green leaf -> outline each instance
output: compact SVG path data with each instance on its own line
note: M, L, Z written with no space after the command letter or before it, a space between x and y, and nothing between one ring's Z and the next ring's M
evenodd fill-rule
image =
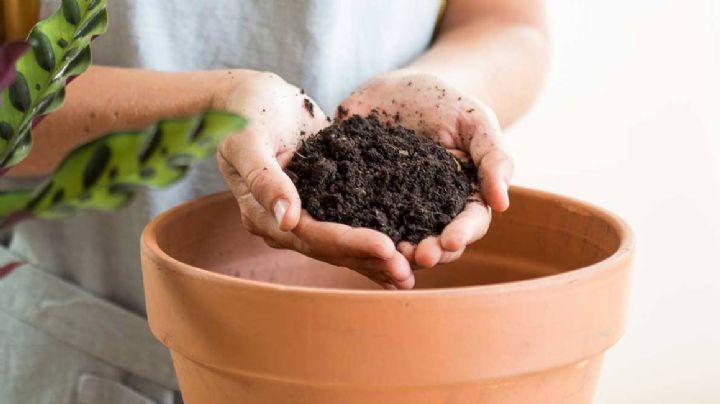
M92 38L105 32L107 28L106 0L63 0L59 9L47 18L38 22L29 34L27 41L31 49L16 61L17 74L14 83L0 93L0 125L2 132L0 139L0 168L5 168L16 164L26 157L31 143L31 129L35 119L60 107L64 99L64 90L68 78L79 75L89 67L91 59L90 44Z
M131 199L134 189L139 186L164 187L176 182L182 178L192 164L214 154L218 143L225 137L242 129L247 121L242 117L228 112L206 111L194 117L162 120L144 130L114 132L95 139L77 148L68 154L56 170L45 182L31 190L11 190L0 192L0 218L19 217L35 217L51 219L68 217L79 209L115 210L123 206Z

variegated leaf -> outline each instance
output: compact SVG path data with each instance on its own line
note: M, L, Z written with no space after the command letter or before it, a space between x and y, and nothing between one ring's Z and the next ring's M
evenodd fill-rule
M42 184L31 190L11 190L0 192L0 227L15 223L18 218L37 217L50 219L67 217L79 209L115 210L121 207L130 200L137 186L164 187L181 179L192 164L214 154L218 143L226 136L235 133L244 127L245 119L232 113L217 111L207 111L195 117L163 120L141 131L122 131L114 132L88 142L69 153L52 175Z
M92 38L105 32L107 28L106 0L62 0L61 7L47 18L37 23L26 40L32 49L16 61L17 74L14 82L0 93L0 168L5 168L16 164L27 155L31 142L30 132L34 121L39 117L58 108L63 102L67 80L84 72L90 64L90 43Z

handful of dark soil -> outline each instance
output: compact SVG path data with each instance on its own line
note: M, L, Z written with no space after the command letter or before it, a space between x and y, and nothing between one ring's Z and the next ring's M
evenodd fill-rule
M475 167L470 163L462 163L440 145L430 139L418 136L412 131L400 126L385 126L374 116L366 118L355 115L345 121L331 125L306 141L295 154L287 169L299 192L304 208L317 220L342 223L355 227L368 227L387 234L396 244L403 240L415 243L429 236L438 234L463 209L476 181Z

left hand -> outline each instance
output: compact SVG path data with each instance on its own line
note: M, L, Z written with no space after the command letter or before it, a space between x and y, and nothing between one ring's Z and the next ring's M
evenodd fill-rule
M364 84L341 103L341 107L347 110L347 116L358 115L367 116L375 110L382 121L412 129L419 135L432 138L460 158L471 158L478 170L479 190L480 197L471 198L463 211L448 224L440 235L428 237L416 245L404 241L397 247L414 267L429 268L441 263L451 262L461 256L466 246L481 238L487 232L491 219L491 208L497 211L504 211L509 207L508 186L513 170L512 160L500 147L501 130L497 117L491 108L474 97L459 91L438 77L409 70L398 70L377 77ZM337 116L343 120L346 116Z

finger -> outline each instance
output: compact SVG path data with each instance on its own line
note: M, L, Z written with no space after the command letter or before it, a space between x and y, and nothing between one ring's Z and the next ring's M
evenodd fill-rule
M440 236L440 244L445 251L454 252L464 249L464 247L484 236L488 229L491 218L490 210L481 202L470 202L465 206L464 210L453 219L445 228Z
M303 212L303 217L294 232L281 232L274 223L273 218L254 201L241 205L241 211L252 220L253 233L261 235L270 247L292 249L306 255L332 264L351 268L379 282L389 282L401 289L413 288L414 280L409 263L402 254L395 250L394 244L386 235L370 229L362 228L353 228L342 224L316 221L307 212Z
M443 252L442 247L438 238L434 236L431 236L421 241L418 245L415 254L415 263L422 268L430 268L436 265L439 261Z
M460 162L463 162L468 161L468 154L464 151L459 149L449 148L451 149L447 149L447 151L454 155Z
M394 256L389 260L385 260L384 264L385 268L384 272L389 278L392 283L399 289L405 290L412 289L415 284L415 278L408 261L397 251Z
M273 248L291 249L305 254L308 249L304 243L294 233L281 231L274 217L270 214L250 196L241 197L239 204L244 227L253 234L262 237L265 241L267 245Z
M444 264L452 262L456 260L461 257L465 250L464 246L463 248L453 252L447 251L443 251L443 252L439 261L438 264Z
M320 222L311 217L307 212L303 211L298 225L293 232L317 253L325 254L329 256L340 255L351 257L371 257L383 259L391 259L396 253L395 246L391 239L386 235L377 231L365 228L354 228L343 224L328 222Z
M235 170L241 181L246 185L253 196L267 212L271 213L276 220L281 230L285 231L292 230L297 225L300 216L301 206L300 198L292 181L283 171L275 156L276 152L270 145L270 141L264 133L256 129L248 128L240 135L233 136L222 143L219 149L219 155L227 164L230 168ZM223 171L226 176L232 177L234 173ZM233 180L228 180L229 185L233 186Z
M391 259L368 258L342 257L335 256L333 257L320 258L326 261L334 264L352 269L364 275L378 284L391 284L398 289L412 289L415 283L415 279L408 262L399 252L395 252L395 255Z
M307 231L318 236L302 239L293 232L281 232L274 223L274 219L255 202L241 208L248 215L252 217L254 233L262 236L269 247L291 249L306 255L335 265L347 267L360 273L380 284L385 283L390 283L398 289L411 289L414 285L414 277L407 259L399 252L395 251L391 241L383 234L370 229L354 228L334 223L318 222L311 218L306 218L302 220L314 220L313 226L302 224L298 226L299 234ZM379 258L375 256L366 256L369 252L374 254L375 250L351 249L357 241L356 237L365 238L378 235L390 241L390 253L383 252L388 258ZM336 239L324 237L335 231L344 232L345 236L341 236Z
M353 258L355 257L340 257L334 256L330 257L314 256L310 257L321 260L337 266L346 267L355 271L363 275L388 290L411 289L414 287L414 275L405 268L409 265L402 255L397 254L403 259ZM273 248L288 248L293 249L296 244L292 238L298 239L292 232L284 232L277 238L264 237L266 244Z
M480 191L483 198L491 208L497 211L503 211L507 209L510 203L508 194L509 182L513 172L513 163L511 158L502 151L497 149L488 153L482 158L479 169L479 178L481 178L481 184Z
M412 266L414 263L414 257L416 246L408 241L403 241L398 244L398 250L408 261Z
M496 115L489 107L479 107L474 113L472 119L477 123L470 143L470 154L478 169L478 176L481 182L481 195L491 208L498 211L505 211L509 206L509 200L508 193L509 183L513 173L513 161L503 150L501 144L501 129Z

